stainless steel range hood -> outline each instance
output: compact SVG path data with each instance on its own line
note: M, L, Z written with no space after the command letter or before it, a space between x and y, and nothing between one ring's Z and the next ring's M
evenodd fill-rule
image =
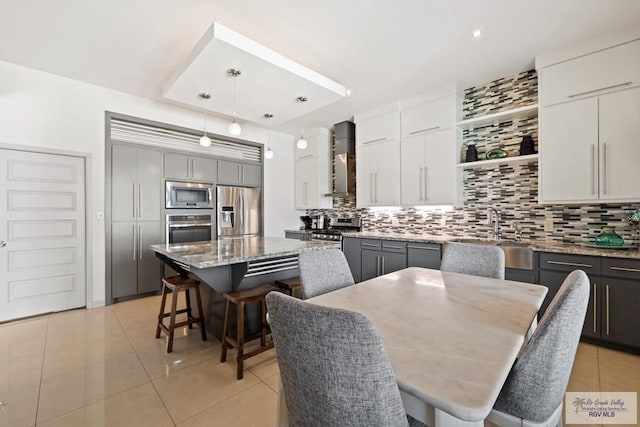
M335 173L334 192L326 196L343 197L355 195L356 188L355 139L355 123L348 121L344 121L334 125L335 130L334 145L334 159Z

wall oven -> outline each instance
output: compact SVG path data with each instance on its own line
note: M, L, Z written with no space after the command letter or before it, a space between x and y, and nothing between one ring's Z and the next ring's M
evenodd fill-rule
M214 186L212 184L188 182L166 181L165 206L168 209L210 209L214 208L213 199L213 190Z
M183 243L201 241L210 241L212 234L212 216L209 214L168 214L166 217L166 242L170 244Z

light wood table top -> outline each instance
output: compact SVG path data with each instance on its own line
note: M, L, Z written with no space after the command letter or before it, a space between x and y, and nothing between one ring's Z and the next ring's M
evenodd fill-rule
M547 292L547 288L543 286L419 268L408 268L307 300L315 304L360 312L370 318L380 332L404 399L406 395L432 406L439 415L474 424L485 419L493 406Z

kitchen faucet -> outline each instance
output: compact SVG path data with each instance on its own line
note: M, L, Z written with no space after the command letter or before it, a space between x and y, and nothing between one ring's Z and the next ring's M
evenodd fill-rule
M516 242L520 242L522 237L522 231L519 227L517 222L513 221L515 222L512 222L512 229L514 230L515 240Z
M500 234L500 219L501 219L499 211L494 208L489 207L487 211L487 225L491 225L493 219L493 237L495 241L501 241Z

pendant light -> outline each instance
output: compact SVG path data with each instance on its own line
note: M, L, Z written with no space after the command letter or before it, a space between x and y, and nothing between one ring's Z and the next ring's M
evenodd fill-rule
M307 142L304 138L304 127L303 123L304 107L304 103L307 102L308 98L304 96L301 96L297 98L297 100L301 105L301 135L299 139L296 144L297 148L302 150L307 148L308 143Z
M204 133L202 137L200 138L199 142L202 147L211 147L211 139L207 135L206 126L207 128L207 111L205 107L204 108L204 103L211 98L211 94L203 92L198 95L203 101L204 123L203 129Z
M264 158L267 159L271 159L274 157L274 153L271 149L270 144L270 129L267 129L268 132L267 149L264 154ZM265 119L271 119L274 115L270 113L266 113L263 115Z
M242 130L241 126L236 121L237 116L236 103L236 78L241 75L241 71L238 69L231 68L227 70L227 75L233 78L233 110L234 108L233 117L233 122L229 125L228 130L229 134L235 136L239 136Z

